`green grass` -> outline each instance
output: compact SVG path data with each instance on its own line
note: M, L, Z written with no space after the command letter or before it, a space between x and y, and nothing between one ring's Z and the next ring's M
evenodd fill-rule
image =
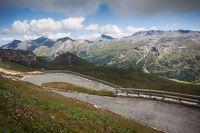
M101 133L132 133L136 132L141 133L147 133L159 132L155 130L146 126L141 125L129 120L123 118L117 115L105 110L97 109L90 105L77 100L60 96L51 92L47 92L46 90L27 82L17 81L8 80L0 77L0 132L18 132L22 133L26 132L28 133L32 132L36 133L57 132L68 132L66 133L75 132L92 133L96 132Z
M98 67L94 69L87 69L83 71L76 70L72 70L86 75L87 75L100 79L104 80L111 83L115 84L122 87L129 88L139 88L144 89L157 90L173 92L188 94L195 95L200 95L200 85L194 84L179 83L174 81L159 77L154 75L146 74L141 72L137 72L129 70L123 70L115 68L108 68Z
M42 84L42 87L46 87L53 88L61 89L69 91L78 92L90 94L95 95L105 96L116 97L116 94L114 92L110 91L101 91L93 90L81 87L75 86L74 85L62 82L53 82L49 83L46 83Z

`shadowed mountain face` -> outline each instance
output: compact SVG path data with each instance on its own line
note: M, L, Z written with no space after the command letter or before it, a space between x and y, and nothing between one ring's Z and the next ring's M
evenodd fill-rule
M31 62L33 62L37 60L37 56L35 54L21 50L17 50L5 49L0 49L0 61L9 61L25 63L26 64L31 65Z
M44 46L50 47L53 46L54 43L55 42L49 39L44 37L41 37L37 39L31 41L31 46L27 48L28 51L32 51L36 49L37 47Z
M97 65L104 66L109 66L127 69L131 68L135 70L142 70L145 72L154 74L165 77L188 81L200 80L200 32L196 31L183 30L173 31L169 31L152 30L148 31L141 31L133 34L133 35L119 39L114 39L112 36L102 35L94 41L80 40L74 40L67 37L56 40L58 41L53 42L48 39L38 39L30 41L18 42L17 47L14 45L13 49L20 49L29 50L33 51L36 55L41 56L45 56L53 59L59 55L68 52L75 54L79 57ZM3 46L3 48L11 48L9 43L8 45Z
M26 66L38 69L70 69L74 68L74 69L78 68L82 69L95 67L94 66L94 65L78 57L77 56L67 52L58 56L54 59L48 59L50 58L36 56L34 53L21 50L2 49L0 49L0 61L5 61L18 63Z
M65 38L61 38L56 41L57 42L63 42L70 41L74 41L74 40L68 37L63 37Z
M21 41L19 40L13 40L13 41L9 43L5 46L3 46L3 48L12 49L16 49L17 48L19 43L21 43Z
M101 37L101 38L109 40L113 40L114 38L110 36L102 34Z

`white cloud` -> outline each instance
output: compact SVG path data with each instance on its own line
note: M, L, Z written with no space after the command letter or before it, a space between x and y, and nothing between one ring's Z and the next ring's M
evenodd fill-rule
M11 37L2 37L0 40L1 44L5 44L9 43L15 39Z
M25 34L23 37L24 40L29 40L32 39L30 40L38 38L38 36L34 35Z
M55 20L51 18L38 19L28 20L21 21L19 20L14 21L10 27L11 28L6 28L2 29L1 36L7 36L16 38L20 38L22 40L26 40L33 39L37 38L41 36L46 36L52 39L57 39L63 37L70 36L70 33L66 33L67 31L65 30L71 30L69 31L75 30L79 30L83 29L84 25L81 23L86 19L82 17L77 17L75 18L68 18L64 20ZM1 41L2 43L2 40Z
M11 27L12 31L16 34L22 34L26 33L29 29L29 25L27 20L21 21L18 20L14 21L14 22Z
M12 35L19 34L36 34L39 36L44 35L42 36L47 36L51 34L55 34L60 32L60 31L65 29L66 30L80 30L85 26L82 24L85 19L86 18L81 17L77 17L75 18L68 18L63 20L59 20L57 21L51 18L35 19L28 21L29 20L20 21L18 20L14 21L10 28L4 28L2 31L3 34L8 34Z
M122 30L116 25L109 24L103 25L93 24L91 24L85 28L86 30L97 31L102 34L105 34L110 35L114 37L121 37L122 35Z
M99 25L97 24L91 24L85 28L87 29L85 30L90 30L94 31L99 29Z
M55 33L57 34L52 34L47 37L51 39L53 40L56 40L60 38L66 37L70 37L71 36L70 33Z
M32 31L38 34L45 35L46 35L58 32L62 29L62 25L60 21L56 21L51 18L46 18L48 19L40 19L36 20L34 19L30 21L30 27Z
M148 29L149 30L156 30L160 29L156 26L153 26Z
M62 23L65 29L70 30L79 30L83 28L83 24L82 24L85 19L86 18L80 17L76 17L78 18L70 18L63 20L62 19Z
M128 33L132 34L133 33L140 31L146 31L147 29L143 27L138 27L140 28L130 26L129 25L126 29Z
M59 38L70 36L70 32L69 34L68 32L79 30L80 30L81 33L83 30L88 30L86 35L82 35L76 38L83 39L88 39L92 40L100 36L100 34L106 34L112 36L116 38L119 38L123 36L126 36L138 31L153 30L157 29L157 27L146 28L142 27L136 28L138 27L129 26L124 30L122 31L117 25L109 24L104 25L92 24L92 23L88 25L85 29L83 23L85 19L84 17L71 17L63 20L55 20L51 18L41 19L37 19L20 21L18 20L14 21L10 28L6 28L2 29L2 36L6 36L28 40L30 39L34 39L41 36L46 36L50 38L55 40ZM96 33L92 32L90 31L95 31Z
M77 38L79 39L86 40L94 40L101 36L101 34L97 33L95 33L93 34L82 35Z
M115 37L119 37L122 36L122 32L120 28L119 27L115 25L108 24L106 25L100 26L100 28L99 29L102 34L107 34Z
M10 29L6 28L3 28L2 31L3 34L10 34Z
M126 29L125 34L124 32L124 36L130 35L136 32L143 31L153 30L157 30L158 28L155 26L148 28L142 27L138 27L128 26Z

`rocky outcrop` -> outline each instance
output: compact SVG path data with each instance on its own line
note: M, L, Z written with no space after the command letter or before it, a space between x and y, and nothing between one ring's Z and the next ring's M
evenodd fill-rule
M36 55L30 52L28 52L20 50L3 49L2 49L0 49L0 61L6 61L21 62L25 62L29 64L30 66L31 62L36 61L37 57Z

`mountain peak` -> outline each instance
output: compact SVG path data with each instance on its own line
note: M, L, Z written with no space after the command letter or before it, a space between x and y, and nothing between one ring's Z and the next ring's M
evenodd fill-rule
M111 40L115 39L111 36L107 36L109 35L102 34L100 37L104 39Z
M43 36L38 38L34 40L32 40L37 42L39 42L37 43L43 42L47 40L50 40L46 37Z
M68 37L63 37L65 38L60 38L55 41L57 42L62 41L60 42L70 41L74 41L74 40Z
M2 48L13 49L17 48L18 44L22 42L23 41L17 40L13 40L13 41L1 47Z
M50 39L46 37L43 36L34 40L31 40L31 42L28 42L32 45L25 50L32 51L38 47L42 46L42 45L50 47L54 44L54 43L55 42Z
M20 43L22 41L18 40L14 40L10 43Z
M157 30L149 30L147 31L140 31L133 34L132 36L139 36L137 35L142 36L150 36L157 35L161 35L165 33L165 31Z
M192 31L188 30L179 29L178 32L183 33L188 33Z

